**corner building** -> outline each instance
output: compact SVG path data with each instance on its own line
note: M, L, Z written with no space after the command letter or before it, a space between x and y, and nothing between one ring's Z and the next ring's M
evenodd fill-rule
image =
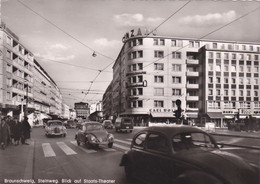
M202 40L147 35L143 35L140 30L134 35L133 31L131 38L128 33L124 39L124 44L119 54L113 67L113 73L112 90L113 94L112 99L112 107L107 107L113 110L111 115L122 116L128 116L134 118L137 125L141 124L148 125L148 122L177 122L173 112L178 108L175 103L177 99L181 100L181 107L184 111L184 116L189 120L195 122L215 122L217 126L223 126L225 122L234 117L238 112L243 116L252 115L258 117L259 111L259 67L260 45L255 43L243 43L226 41ZM103 99L104 103L106 98L104 95ZM104 107L104 112L108 111Z

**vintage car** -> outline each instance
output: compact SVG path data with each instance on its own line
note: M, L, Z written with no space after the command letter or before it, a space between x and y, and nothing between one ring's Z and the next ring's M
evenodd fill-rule
M113 124L111 120L104 120L103 123L102 123L105 129L113 129L114 125L113 127Z
M108 145L109 148L112 148L114 140L114 138L113 134L108 133L104 128L102 124L95 122L88 122L81 124L81 125L75 136L77 143L79 146L81 143L85 144L88 149L89 149L93 146L99 147L97 146L101 145Z
M67 133L66 128L63 124L63 122L59 120L49 120L45 125L45 134L47 137L52 136L63 136L65 137Z
M130 150L124 154L119 165L124 166L127 179L131 180L138 179L146 183L183 184L260 184L260 171L258 167L252 164L245 162L242 158L230 153L222 151L216 143L213 137L202 130L198 128L181 125L174 125L176 126L162 127L149 127L137 133L133 138Z
M73 120L68 120L64 122L64 126L67 128L76 128L76 122Z

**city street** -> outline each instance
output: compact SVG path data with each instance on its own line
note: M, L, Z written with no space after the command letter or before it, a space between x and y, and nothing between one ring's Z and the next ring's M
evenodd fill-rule
M143 129L139 127L134 129L133 133L116 133L115 130L108 130L115 135L115 142L113 148L109 148L106 146L100 146L99 148L87 149L84 145L78 146L74 138L77 129L67 129L68 133L66 137L55 137L47 138L44 134L44 130L41 126L37 128L33 128L31 138L32 136L31 143L28 147L27 145L10 146L3 150L0 151L1 157L1 163L8 163L7 160L13 165L8 164L1 168L1 174L0 178L2 183L11 183L12 179L31 179L28 183L32 182L41 183L120 183L127 184L123 167L119 167L120 160L124 152L129 149L130 143L133 136L136 132ZM259 136L258 139L228 136L214 135L219 143L225 144L223 150L237 154L243 157L247 161L249 161L257 165L260 165L260 161L258 156L260 153L260 149L249 149L242 147L237 147L225 146L228 145L236 145L259 146ZM14 161L18 159L20 161Z

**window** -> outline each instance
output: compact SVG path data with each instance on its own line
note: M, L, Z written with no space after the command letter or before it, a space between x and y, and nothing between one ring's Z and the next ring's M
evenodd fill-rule
M143 107L143 101L141 100L137 100L139 101L132 101L131 104L131 108L137 108L140 107L138 108Z
M171 46L176 47L182 47L183 43L182 45L182 40L171 40Z
M236 95L236 91L234 90L231 91L232 96L235 96Z
M239 54L239 58L240 60L244 60L244 55L243 54Z
M172 89L172 92L173 96L180 96L181 94L181 89Z
M224 95L227 96L228 96L228 90L224 90Z
M232 64L231 67L231 71L234 72L236 71L236 64Z
M224 78L224 83L228 84L229 80L228 78Z
M181 71L181 64L172 64L172 67L173 71L177 71L177 72Z
M244 82L243 78L239 78L239 84L244 84Z
M163 136L155 133L151 133L153 134L148 135L147 142L147 149L152 150L157 152L161 152L166 153L169 151L169 145L167 143L167 139Z
M137 51L137 56L138 58L142 58L143 56L143 51Z
M213 59L213 52L209 52L209 58L212 59Z
M251 66L247 66L247 72L251 72Z
M231 79L233 84L237 83L236 82L236 79L234 78Z
M154 88L154 96L164 96L164 88Z
M221 53L216 53L216 58L219 59L221 58Z
M242 45L242 50L246 50L246 45Z
M144 76L141 75L137 76L137 78L139 83L142 82L143 82L143 77Z
M224 59L228 59L227 60L229 59L229 54L228 53L224 53Z
M154 63L154 70L164 70L164 64L162 63Z
M209 77L209 83L213 83L213 77Z
M213 48L216 49L217 49L217 43L213 43Z
M251 55L249 54L246 55L246 60L251 60Z
M239 66L239 71L242 72L244 71L244 66L239 65L241 66Z
M10 59L11 59L11 52L7 50L6 55L7 58Z
M254 66L254 72L257 73L259 72L259 67L258 66Z
M218 88L216 91L217 96L218 95L222 94L221 93L221 92Z
M221 82L220 77L216 77L216 83L220 83Z
M164 56L164 52L162 51L154 51L154 57L157 58L163 58Z
M247 96L251 96L250 93L249 89L248 91L247 89Z
M224 65L224 71L229 71L229 66L228 65Z
M216 69L214 70L218 71L221 71L221 64L216 64Z
M259 56L257 55L255 55L254 58L254 60L258 61L259 60Z
M232 54L232 59L236 59L236 54Z
M213 71L214 67L213 68L213 64L208 64L209 68L209 71Z
M199 46L199 42L197 41L189 41L189 47L192 48L198 48Z
M252 51L253 51L253 46L249 46L249 50Z
M258 85L258 79L256 77L254 80L254 84L257 85Z
M258 97L258 91L254 91L254 96L257 97Z
M158 45L159 44L158 39L154 39L154 45Z
M154 82L157 83L163 83L164 81L164 77L162 76L154 76Z
M143 45L143 39L137 39L137 45Z
M247 78L247 80L246 78L247 84L251 84L251 78Z
M164 105L163 101L155 100L154 103L154 107L159 107L163 108L164 106Z
M172 58L175 59L181 59L181 52L172 52Z
M174 84L180 84L181 82L181 77L172 77L172 80Z
M242 96L243 96L243 90L239 90L239 95Z
M12 41L11 37L7 36L6 39L7 37L6 41L8 45L11 45L11 41Z
M146 136L146 133L141 133L141 134L137 136L133 142L134 146L141 147L143 148Z
M209 95L213 95L213 90L211 89L209 89Z
M138 70L143 70L143 63L139 63L137 64L138 66Z
M164 39L160 39L160 45L165 45L165 40Z

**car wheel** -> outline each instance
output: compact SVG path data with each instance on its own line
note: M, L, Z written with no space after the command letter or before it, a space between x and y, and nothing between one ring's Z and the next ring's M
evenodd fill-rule
M108 142L108 147L111 148L112 148L113 144L113 142L109 143Z
M86 140L85 144L86 144L87 149L90 149L91 148L91 144Z
M77 140L77 145L80 146L80 142L81 141Z

